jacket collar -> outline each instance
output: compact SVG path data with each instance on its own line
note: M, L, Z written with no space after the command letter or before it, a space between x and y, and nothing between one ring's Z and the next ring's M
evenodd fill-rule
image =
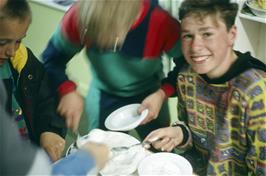
M15 56L10 59L12 60L10 60L13 67L16 71L20 74L20 73L26 64L28 57L27 48L22 44L21 43L18 49L15 54Z

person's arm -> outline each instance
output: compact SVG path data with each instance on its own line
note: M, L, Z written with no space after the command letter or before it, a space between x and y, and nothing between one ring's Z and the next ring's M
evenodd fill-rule
M138 111L141 113L143 110L148 108L149 109L149 113L145 119L143 120L141 124L145 124L157 118L158 115L162 105L165 100L169 98L167 97L175 96L177 95L176 88L177 80L177 76L179 71L185 63L186 63L184 58L182 57L175 59L174 60L174 61L176 64L173 70L169 72L167 77L166 78L162 80L162 84L160 89L153 93L148 96L142 101L141 106Z
M85 175L94 171L97 171L103 167L107 161L109 154L108 147L102 144L88 143L83 146L82 149L68 157L61 160L52 166L48 157L44 151L40 149L33 145L28 140L24 140L19 134L17 125L12 119L13 117L6 113L5 107L6 101L6 93L3 85L0 80L0 90L1 94L0 99L0 117L1 121L0 126L0 140L1 138L0 153L1 160L0 169L0 175L66 175Z
M163 20L161 20L162 25L160 25L164 27L161 30L161 34L163 37L164 44L162 49L162 53L160 54L165 54L168 58L179 57L181 56L180 27L180 23L172 17L166 12L162 10L159 14L157 8L154 13L158 13ZM171 78L168 78L168 82L164 81L160 89L159 89L145 98L142 102L139 110L140 114L144 109L148 109L149 111L148 115L147 116L141 124L145 124L157 118L163 103L168 97L174 94L175 90L175 85L176 81L172 81L172 80L177 72L175 70L174 73L170 74ZM177 65L182 65L182 59L180 62L178 59ZM177 70L180 68L176 69Z
M53 34L41 56L41 58L48 73L52 80L52 84L54 89L58 91L58 93L62 96L74 90L75 90L76 86L74 82L68 79L68 77L65 72L66 68L66 64L71 60L73 56L77 53L83 48L83 44L81 42L78 24L78 20L77 3L76 3L67 11L62 20Z
M192 147L192 135L187 123L188 123L187 114L184 102L179 96L178 103L178 118L179 120L175 122L169 127L159 129L152 132L146 137L144 141L147 141L152 142L153 147L159 150L166 151L171 151L175 148L176 148L181 151L185 151Z
M150 142L155 149L169 152L176 148L177 148L181 151L184 151L188 149L192 146L192 135L189 128L188 127L184 122L180 121L176 121L169 127L161 128L153 131L143 140ZM151 146L146 146L144 147L148 148Z
M169 15L168 14L165 18L164 23L164 32L162 32L165 36L165 40L164 53L168 59L172 59L174 63L174 69L168 73L167 78L163 79L161 86L161 88L165 93L167 97L173 96L175 95L176 83L176 78L178 71L184 64L185 60L182 55L181 44L181 30L180 23L175 19Z
M254 92L248 102L247 107L247 130L246 135L247 133L246 140L247 138L248 148L246 158L247 165L249 169L252 173L252 175L266 175L266 159L265 155L266 143L266 105L266 85L265 87L266 78L264 77L259 83L251 87L253 87L257 90L255 94L254 90L249 92Z
M21 78L20 85L26 85L30 91L35 91L31 94L35 97L28 97L25 92L22 96L23 106L28 118L31 117L33 133L36 138L35 142L45 149L53 161L60 159L63 151L65 142L64 138L66 134L66 127L64 119L60 117L56 110L57 106L57 97L54 91L52 90L50 81L43 67L43 66L30 50L31 49L26 48L21 44L20 49L24 49L27 53L27 63L24 68L32 73L34 79ZM27 74L23 74L20 76L27 76ZM15 57L20 57L16 55Z
M75 3L68 11L63 18L60 24L50 40L46 48L42 54L42 59L44 63L45 68L48 74L52 81L53 90L54 88L60 97L58 109L59 114L66 118L66 122L68 127L74 130L76 130L78 126L82 112L83 108L83 100L80 94L76 90L76 85L73 81L69 80L65 72L68 61L78 52L83 48L83 43L81 42L78 24L78 20L77 3Z
M146 124L155 119L156 119L160 111L161 107L163 103L167 97L165 93L162 89L158 89L157 91L153 93L148 96L143 100L139 109L138 110L140 114L143 110L148 109L149 111L149 112L147 116L141 123L141 125Z
M3 111L2 106L0 106L1 119L0 128L1 131L0 136L1 141L0 150L1 163L0 168L0 175L25 175L29 174L38 175L46 175L50 174L51 169L50 162L45 152L32 145L29 141L22 139L18 132L17 125L10 117L10 116Z
M6 101L6 93L1 80L0 83L0 90L1 94L0 99L0 117L1 121L0 126L0 137L1 141L0 150L0 156L1 160L0 169L0 175L26 175L29 171L29 170L33 169L32 165L34 161L35 156L39 151L37 147L32 145L28 140L23 140L19 134L19 131L17 125L10 114L7 114L5 107ZM38 174L49 174L49 162L46 157L43 162L38 162L43 164L39 167ZM33 168L36 168L41 165L36 164ZM35 174L38 172L34 172Z
M57 134L63 138L65 137L66 133L66 127L64 119L57 113L58 99L59 99L55 92L52 88L51 84L51 80L43 66L35 56L29 48L27 48L28 54L28 59L31 63L29 67L36 67L35 70L39 69L38 70L36 74L38 83L39 84L37 92L35 99L37 101L35 107L36 107L35 112L36 112L35 116L39 117L34 121L34 127L36 131L38 134L38 139L42 133L47 131L56 133ZM29 70L31 69L33 68L29 68Z

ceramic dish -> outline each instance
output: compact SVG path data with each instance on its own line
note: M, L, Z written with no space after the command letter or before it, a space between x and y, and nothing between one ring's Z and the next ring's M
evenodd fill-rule
M138 173L140 176L155 175L161 175L159 176L166 175L192 175L193 173L192 167L190 163L183 157L179 155L171 153L164 152L152 154L142 160L138 167Z
M137 167L141 160L145 157L149 155L150 153L142 147L141 146L137 146L125 152L120 153L111 155L109 160L105 167L100 171L101 176L120 175L129 175L133 173L137 170ZM98 129L94 129L88 134L80 138L79 145L80 147L84 144L89 141L95 142L102 143L106 144L109 148L123 146L129 146L134 144L139 143L139 140L127 134L120 132L115 132L105 131ZM76 151L77 149L71 144L67 151L67 155L68 155Z
M264 9L260 8L256 1L254 0L247 0L246 3L246 4L255 15L259 17L264 17L265 19L266 15L266 9Z
M128 131L133 129L137 127L145 118L148 114L148 109L145 110L139 115L137 111L140 106L140 104L131 104L122 107L116 110L109 115L105 121L105 127L110 130L115 131Z

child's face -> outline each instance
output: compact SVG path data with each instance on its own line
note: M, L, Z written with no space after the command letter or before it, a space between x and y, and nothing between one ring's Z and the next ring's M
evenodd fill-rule
M30 18L28 18L22 21L23 20L7 18L5 19L0 21L0 66L4 64L10 57L13 57L21 42L21 41L26 35L27 30L30 23Z
M192 66L193 70L200 74L207 74L209 78L216 78L222 76L229 68L231 64L234 60L234 56L232 51L232 47L235 39L236 33L236 28L234 25L228 32L225 25L222 20L217 17L207 16L201 19L201 18L192 15L184 18L181 23L182 33L182 47L183 53L188 63Z

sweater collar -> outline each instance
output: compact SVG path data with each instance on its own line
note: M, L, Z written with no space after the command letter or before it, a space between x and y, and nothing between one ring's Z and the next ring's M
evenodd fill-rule
M257 59L251 56L249 52L244 53L244 54L238 51L235 51L235 52L238 57L236 61L234 62L226 73L220 77L219 78L211 79L205 74L201 74L201 77L207 82L213 84L219 84L224 83L239 75L249 69L253 68L262 70L266 72L266 66L264 63Z

